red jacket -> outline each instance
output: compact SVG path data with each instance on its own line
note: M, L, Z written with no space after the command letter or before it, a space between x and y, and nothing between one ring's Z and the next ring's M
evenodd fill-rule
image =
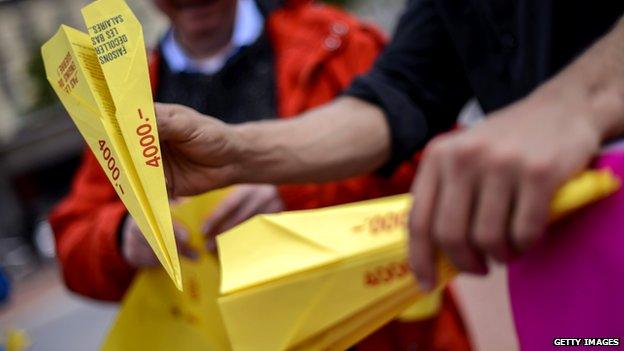
M278 113L281 118L287 118L331 100L347 86L354 76L367 71L384 44L384 38L375 28L361 23L342 12L327 6L312 4L306 1L298 1L273 12L268 16L266 26L274 52L276 71ZM120 300L132 281L135 271L124 260L119 249L118 230L127 212L92 153L86 150L83 162L74 179L71 192L51 213L50 220L56 239L57 253L67 286L77 293L101 300ZM319 184L279 186L279 191L287 209L314 208L407 192L414 173L413 165L406 163L389 179L371 175L358 177L338 182ZM401 329L409 328L406 339L387 329L374 335L368 345L376 345L369 350L400 350L398 339L405 341L405 349L414 339L421 345L437 345L435 350L469 349L463 326L451 299L447 298L445 306L439 317L425 322L402 324ZM151 58L150 69L153 88L158 84L157 70L159 58L158 53Z

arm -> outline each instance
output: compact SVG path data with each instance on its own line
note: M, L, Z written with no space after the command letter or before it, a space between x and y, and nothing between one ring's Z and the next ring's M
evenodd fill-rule
M334 180L372 171L380 166L388 159L390 150L390 137L388 128L381 110L373 105L351 97L342 97L332 103L303 114L301 117L283 122L248 123L236 128L245 146L242 157L244 168L239 176L245 181L255 180L282 183Z
M157 113L169 186L175 195L192 194L238 182L302 182L334 180L375 170L389 161L389 170L414 154L431 136L452 126L459 111L471 93L449 38L432 2L426 0L409 2L408 9L400 21L392 42L377 61L371 72L357 80L344 96L326 105L307 112L300 117L285 121L270 121L232 126L228 126L179 106L157 106Z
M83 295L97 299L117 301L121 298L132 280L135 270L127 264L121 253L118 234L127 212L96 160L90 151L86 151L80 168L73 182L71 193L52 210L49 220L55 234L57 254L65 282L69 289Z
M368 172L381 165L389 156L389 132L381 110L368 103L349 97L342 97L334 102L306 113L299 118L279 121L268 121L229 126L215 119L209 118L183 106L157 104L158 126L164 155L165 169L170 190L173 195L190 195L231 184L249 182L262 182L266 183L320 181L342 178L355 174Z

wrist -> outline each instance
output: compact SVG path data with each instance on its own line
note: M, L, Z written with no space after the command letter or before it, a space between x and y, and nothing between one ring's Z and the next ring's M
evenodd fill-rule
M547 83L540 87L532 96L538 101L542 98L552 101L560 101L571 112L569 117L583 119L591 130L603 142L615 137L624 136L624 21L619 21L611 31L601 40L596 43L565 69Z
M589 106L588 106L591 116L589 116L595 126L598 130L602 141L604 141L624 135L624 81L623 84L614 84L610 86L606 86L602 89L597 91L591 91L591 87L587 93Z
M233 183L240 183L263 182L266 180L257 171L270 169L270 165L276 163L271 161L275 159L274 154L275 148L272 146L271 139L265 137L264 129L261 122L251 122L233 126L237 142L237 158L235 164L235 169L232 170L232 177Z
M538 103L544 100L551 101L560 101L571 112L566 118L576 118L584 122L598 139L603 142L616 137L624 135L624 76L620 79L592 77L588 79L577 70L574 72L564 72L550 82L545 84L532 95Z
M570 76L577 79L569 83L576 83L582 92L581 101L586 101L588 116L599 131L601 140L604 141L624 134L624 22L620 20L605 37L596 43L583 55L577 61L572 67Z

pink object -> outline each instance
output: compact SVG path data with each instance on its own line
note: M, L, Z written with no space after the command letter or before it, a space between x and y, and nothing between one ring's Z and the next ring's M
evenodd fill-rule
M620 189L617 193L580 211L571 218L564 220L551 228L545 239L532 250L509 265L509 287L514 318L519 340L522 350L544 350L553 348L553 338L620 338L624 343L624 189ZM624 150L619 149L604 154L596 161L596 168L609 168L624 180Z

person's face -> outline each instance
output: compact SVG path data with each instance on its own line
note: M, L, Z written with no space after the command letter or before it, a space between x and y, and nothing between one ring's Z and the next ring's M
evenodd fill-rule
M193 40L202 39L221 38L225 35L230 35L233 27L236 9L236 0L154 0L156 5L168 16L173 26L178 34Z

